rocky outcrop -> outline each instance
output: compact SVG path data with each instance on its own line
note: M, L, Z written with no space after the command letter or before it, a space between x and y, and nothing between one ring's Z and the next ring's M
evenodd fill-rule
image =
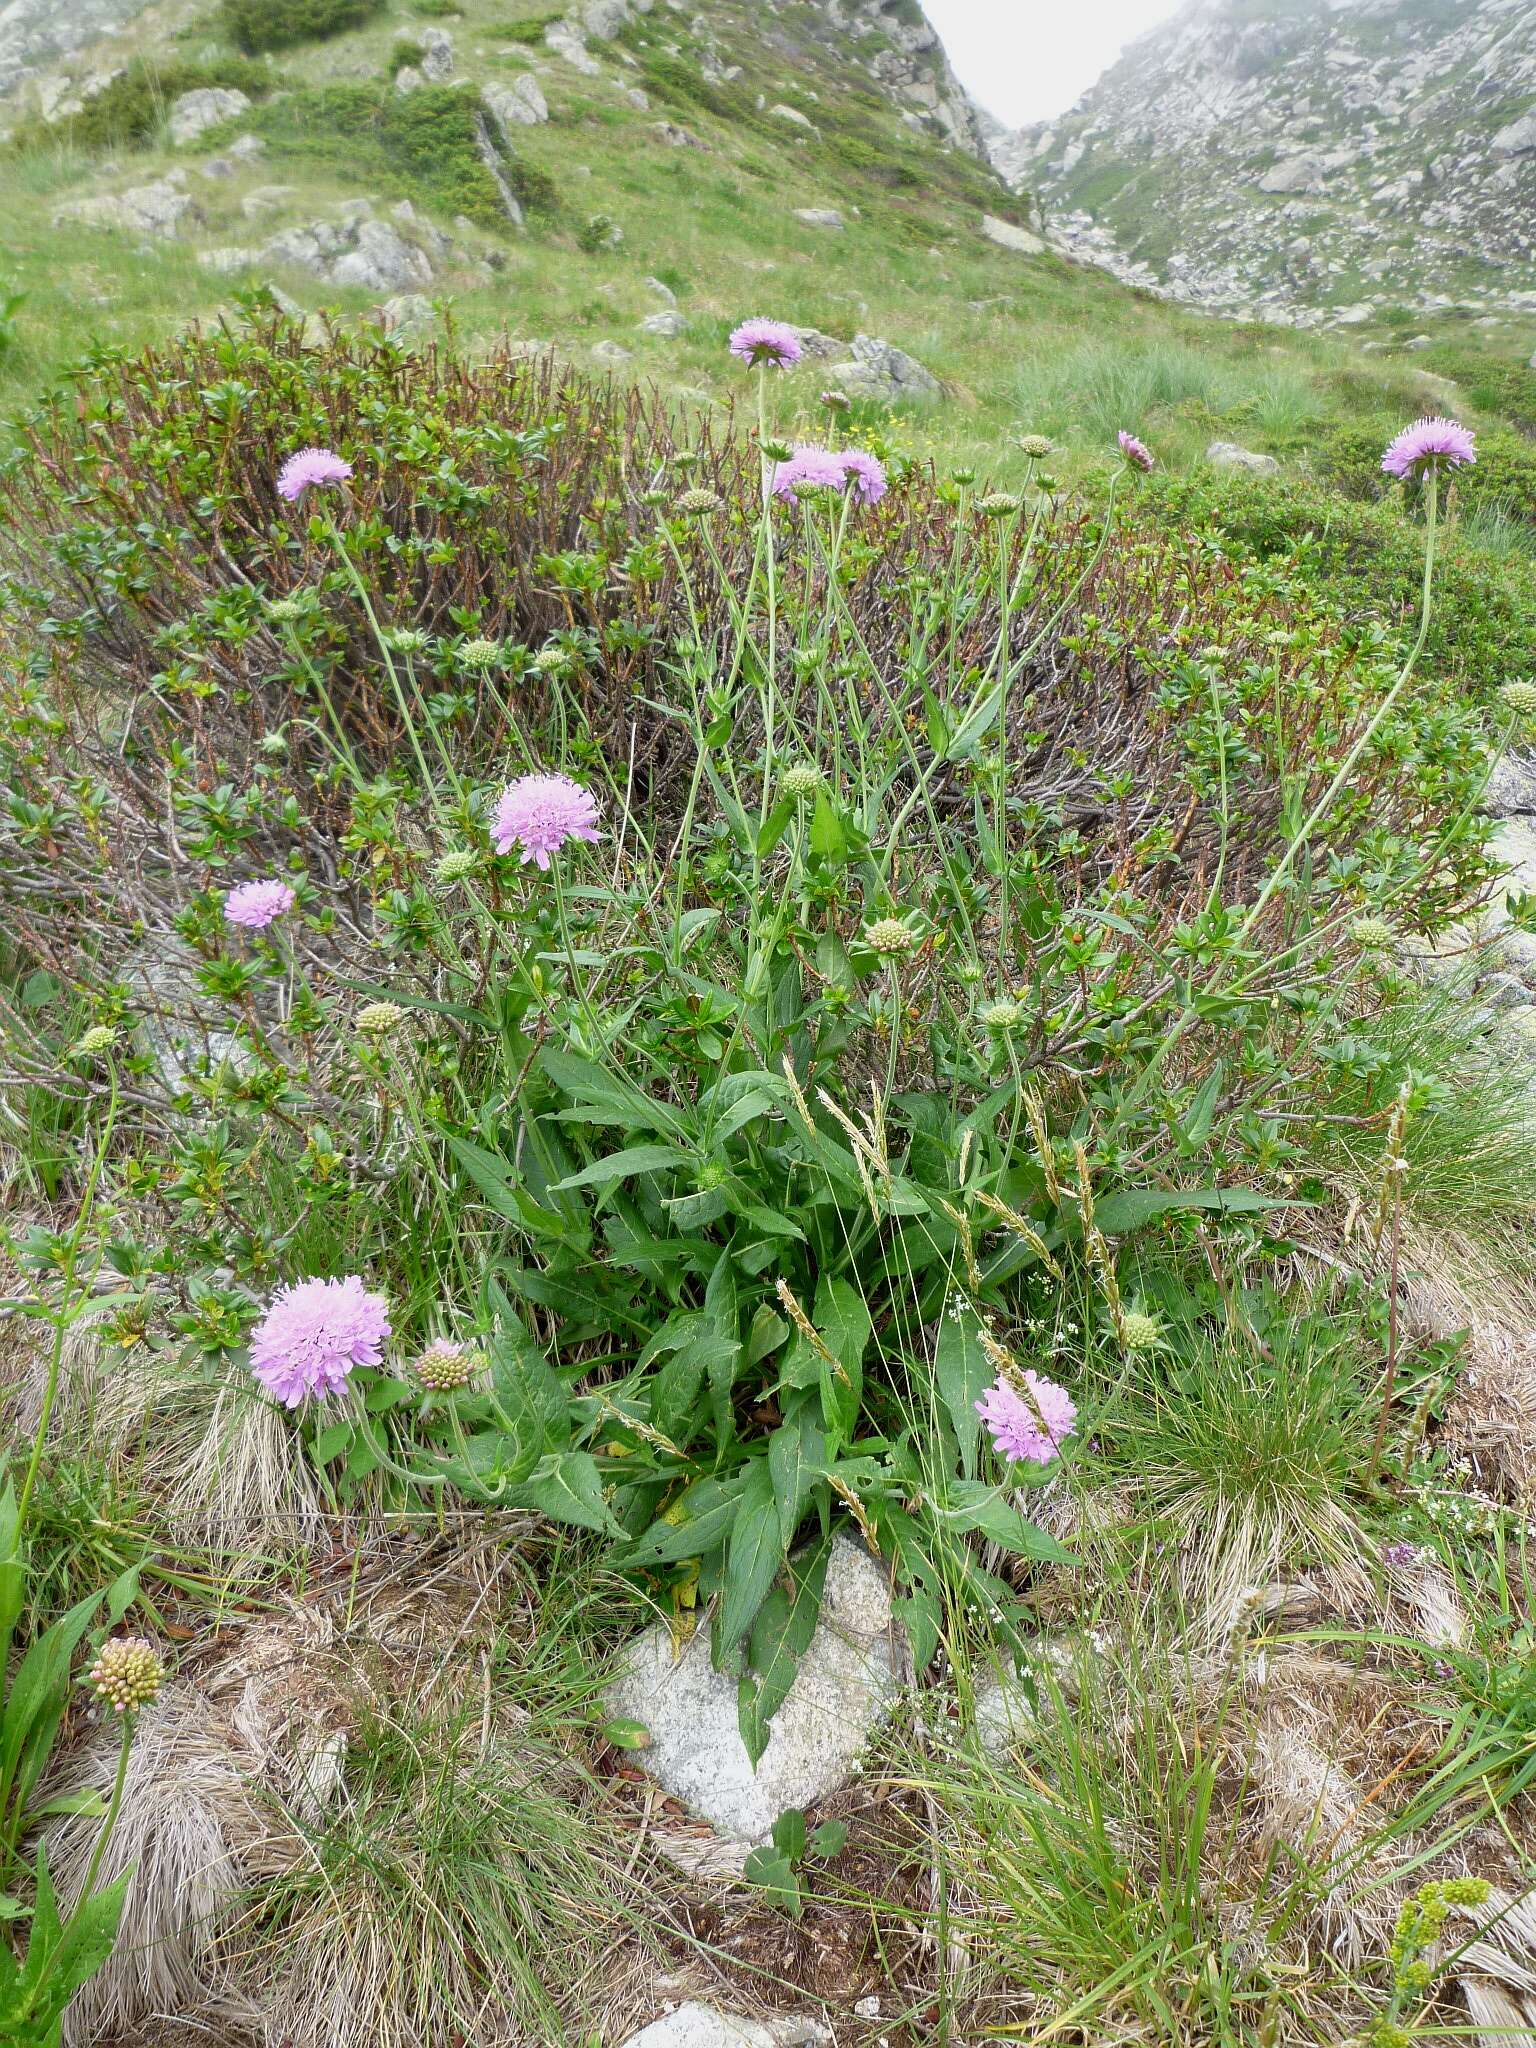
M1302 325L1368 320L1389 307L1515 309L1536 283L1536 8L1521 0L1187 0L1179 14L1135 43L1066 117L1013 135L990 134L992 160L1013 183L1038 193L1054 240L1122 277L1210 310Z
M847 35L878 89L915 118L935 128L957 146L985 160L987 153L977 109L952 69L938 36L919 10L904 0L821 0L832 26Z
M10 92L41 67L123 28L144 10L149 0L4 0L0 7L0 95Z
M116 193L96 194L63 204L55 210L54 220L158 238L171 239L197 223L198 216L194 201L185 187L186 173L174 170L163 178Z

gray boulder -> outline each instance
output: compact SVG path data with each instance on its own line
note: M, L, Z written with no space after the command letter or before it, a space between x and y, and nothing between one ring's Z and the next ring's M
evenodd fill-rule
M340 218L331 221L319 220L282 232L266 244L261 252L264 261L303 269L327 282L389 293L410 291L433 282L432 262L421 247L405 238L394 225L374 219L366 212L364 203L353 202L339 210Z
M1536 151L1536 107L1532 107L1529 111L1496 133L1492 139L1492 148L1503 154L1518 155Z
M1301 153L1280 160L1267 168L1257 179L1258 190L1273 194L1314 193L1322 191L1326 183L1328 166L1320 156L1314 153Z
M807 116L797 109L784 103L777 103L768 108L771 115L785 122L808 131L814 131L814 124Z
M1536 758L1509 753L1498 760L1489 779L1484 798L1485 808L1495 816L1507 816L1525 813L1536 813Z
M190 91L179 96L171 106L168 123L169 138L173 145L181 146L197 139L207 130L248 111L251 105L249 97L240 90L214 87Z
M686 332L688 323L685 317L677 310L662 310L643 317L638 323L638 330L643 333L663 338L675 338Z
M641 281L646 289L666 306L675 306L677 302L675 293L665 282L654 276L648 276Z
M823 2023L807 2018L777 2016L765 2021L728 2013L690 2000L628 2038L621 2048L830 2048L835 2036Z
M796 219L810 226L832 230L842 230L845 226L844 216L835 209L825 208L798 208L794 210Z
M69 202L55 210L55 222L76 222L84 225L170 239L176 236L183 224L194 225L198 217L192 197L183 189L184 173L173 172L158 180L114 194L101 194Z
M850 359L832 364L828 373L849 398L871 400L884 404L933 402L942 394L938 380L913 357L883 339L857 334L850 346Z
M581 13L581 22L586 34L602 41L612 40L629 19L630 9L626 0L588 0Z
M825 1580L821 1616L788 1694L774 1718L766 1749L755 1770L739 1733L736 1680L713 1670L708 1629L700 1629L676 1660L670 1628L660 1623L628 1644L608 1697L614 1716L639 1721L649 1730L652 1744L635 1759L664 1790L706 1821L721 1835L743 1842L763 1841L783 1811L806 1808L846 1783L871 1736L891 1714L899 1688L890 1593L885 1575L861 1547L841 1535L834 1541Z
M505 137L510 141L510 131L516 128L539 125L549 119L549 109L539 81L531 74L523 74L509 81L488 81L481 89L481 102Z
M407 241L390 224L369 219L357 225L355 245L335 261L329 274L332 282L378 290L395 291L432 281L432 266L424 252Z
M833 361L844 356L851 345L811 327L792 326L790 330L801 345L804 357L814 361Z
M403 337L419 331L431 325L435 317L435 309L431 300L421 293L405 293L393 296L384 303L380 310L382 325L386 333L396 337Z
M633 352L614 340L602 340L593 345L591 353L594 358L602 363L615 365L633 361Z
M676 123L663 120L652 124L652 130L661 142L670 147L707 150L708 145L690 131Z
M582 36L566 21L558 21L545 28L544 39L547 48L583 75L593 77L601 76L601 68L587 49Z
M1236 443L1219 440L1210 443L1205 452L1205 459L1213 468L1242 471L1257 475L1277 473L1281 466L1277 459L1267 454L1246 449Z
M450 34L440 27L428 26L420 30L417 38L421 49L420 69L425 80L431 83L444 83L452 78L454 70L454 47Z
M267 145L263 137L252 134L246 134L235 139L229 146L227 154L237 161L251 161L259 158L265 154Z
M1045 253L1047 246L1043 238L1027 229L989 214L983 214L981 222L982 234L999 246L1018 253L1032 255Z

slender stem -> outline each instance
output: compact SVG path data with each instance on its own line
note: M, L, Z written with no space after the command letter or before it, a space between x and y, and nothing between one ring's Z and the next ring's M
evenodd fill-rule
M119 1817L124 1794L127 1770L134 1731L134 1715L126 1711L122 1718L122 1732L113 1790L105 1820L96 1840L76 1909L77 1913L83 1909L92 1895L103 1858Z

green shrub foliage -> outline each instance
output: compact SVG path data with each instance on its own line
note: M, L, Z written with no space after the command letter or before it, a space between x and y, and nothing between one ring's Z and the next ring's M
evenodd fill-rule
M292 89L274 98L262 111L257 128L286 152L366 182L380 192L397 192L445 215L463 214L489 228L506 228L509 218L501 189L482 153L482 143L489 144L508 189L525 209L550 214L557 208L557 189L548 175L522 155L506 149L480 115L473 98L448 86L425 85L401 95L386 84L374 82Z
M1305 583L1318 609L1332 612L1339 630L1351 636L1381 625L1401 647L1417 630L1423 571L1423 529L1391 503L1344 499L1304 477L1248 479L1225 475L1218 479L1154 479L1144 495L1160 516L1208 535L1236 563L1253 563L1284 583ZM1536 557L1492 558L1466 540L1452 523L1441 531L1436 599L1423 663L1485 702L1507 678L1536 672ZM1370 440L1377 472L1387 436L1374 428L1360 438L1356 476L1367 476L1365 440Z
M221 0L221 17L225 31L238 48L249 54L282 50L362 26L382 9L383 0Z

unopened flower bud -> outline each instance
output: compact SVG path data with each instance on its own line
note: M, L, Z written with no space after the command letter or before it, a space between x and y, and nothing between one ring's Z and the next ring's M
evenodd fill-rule
M161 1689L164 1676L161 1660L150 1642L140 1637L111 1638L102 1645L88 1675L88 1682L99 1698L111 1705L116 1714L136 1712L155 1698Z

